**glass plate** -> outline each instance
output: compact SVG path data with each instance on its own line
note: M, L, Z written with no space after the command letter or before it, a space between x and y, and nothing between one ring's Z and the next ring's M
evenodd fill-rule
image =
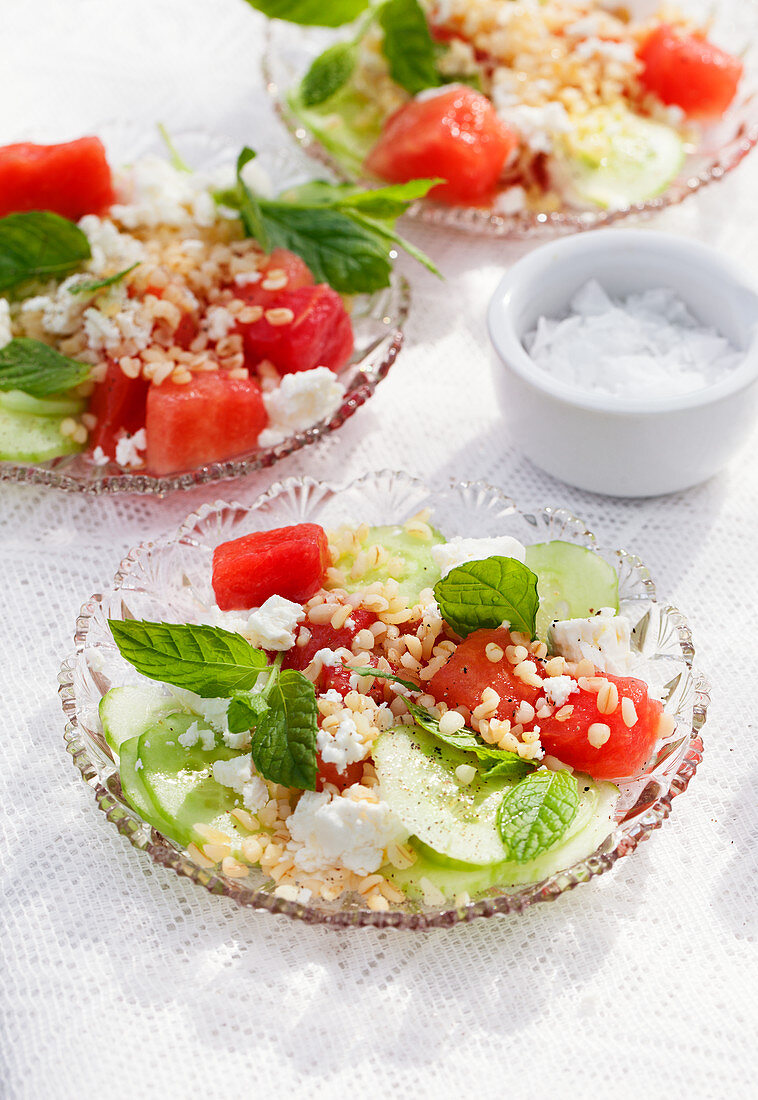
M403 277L393 276L390 287L373 295L355 296L351 316L355 337L355 350L349 364L339 372L346 391L341 405L331 417L291 435L273 447L251 451L230 460L213 463L186 473L159 477L125 470L113 463L98 468L85 454L71 455L41 463L0 462L0 480L49 485L64 490L97 493L129 492L147 494L160 494L237 477L271 466L278 460L340 428L348 418L370 398L395 361L403 342L403 330L410 304L410 290ZM97 130L106 146L110 163L120 165L149 154L165 155L165 147L157 134L131 123L107 123ZM188 163L197 170L211 171L234 162L238 151L225 139L197 130L174 135L175 144ZM300 159L290 150L261 150L257 160L279 190L308 179ZM61 139L44 133L36 133L23 138L42 142Z
M670 814L672 799L685 790L702 757L701 731L709 699L706 681L691 670L694 652L687 623L679 610L656 603L654 585L642 561L622 550L603 550L582 522L562 509L523 514L500 490L482 482L451 482L432 488L402 472L372 472L345 486L293 478L271 487L251 505L216 502L194 512L172 537L135 547L122 562L111 587L84 604L76 624L75 653L64 662L59 676L61 701L68 723L64 732L68 750L106 816L135 847L212 892L227 896L239 903L311 922L341 927L367 925L421 929L523 910L531 904L549 899L610 869L619 857L630 854ZM271 892L275 885L254 867L246 879L232 879L217 870L197 867L186 852L145 823L124 801L117 770L101 732L98 701L114 683L125 682L133 671L119 656L107 626L107 617L192 621L214 601L210 583L212 550L218 543L257 530L308 521L330 526L349 519L376 524L394 523L428 506L434 509L434 523L451 535L461 531L475 538L507 533L527 542L561 538L595 549L619 571L622 606L635 626L635 644L648 659L654 680L662 686L666 710L677 717L676 730L659 749L646 774L623 786L617 827L591 857L539 883L517 888L495 888L466 906L406 904L382 913L369 910L357 896L330 904L320 901L307 905L278 898Z
M503 215L490 208L446 205L427 200L416 201L407 213L423 223L496 237L522 239L580 231L609 225L631 215L649 215L678 203L734 169L758 141L758 5L752 0L686 0L676 6L713 27L712 34L717 43L743 59L745 71L739 96L722 121L705 129L701 143L687 154L681 171L664 192L648 200L612 210L582 210L569 208L549 213L523 212ZM287 92L297 85L315 57L335 39L335 32L316 27L300 27L272 19L268 26L262 69L270 97L289 132L307 153L325 164L341 179L350 179L349 174L297 118L287 102Z

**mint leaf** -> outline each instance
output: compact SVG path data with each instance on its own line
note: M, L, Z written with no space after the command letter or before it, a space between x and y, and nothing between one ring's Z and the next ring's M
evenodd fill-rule
M578 784L574 776L564 771L555 772L540 770L531 774L506 793L498 812L498 828L509 859L519 862L530 861L549 849L564 835L577 813L579 802Z
M246 234L258 241L266 252L271 252L274 246L269 237L263 217L259 201L245 183L241 174L245 165L255 158L256 153L245 145L238 156L236 167L237 189L237 206Z
M408 689L415 692L420 692L424 689L413 682L401 678L392 673L377 669L371 666L361 667L354 667L343 665L346 670L359 676L371 676L398 683Z
M139 261L126 268L112 275L91 281L82 282L68 288L70 293L74 294L89 293L109 287L121 281L132 271L139 266Z
M523 564L512 558L494 556L483 560L470 562L454 568L434 586L434 594L444 619L462 638L479 629L495 629L507 620L511 628L533 636L538 603L536 575Z
M32 279L61 278L73 271L92 256L87 236L71 221L47 210L24 213L11 214L0 219L0 293Z
M390 77L412 95L431 87L438 87L442 82L436 65L436 50L424 12L417 0L387 0L379 10L378 19L384 31L382 50L389 64Z
M454 749L473 753L486 769L482 773L482 778L493 778L497 776L523 776L536 766L530 762L523 760L515 753L485 745L479 740L472 731L464 728L452 734L443 734L439 727L439 720L418 704L408 699L403 699L417 725L443 743Z
M177 171L191 173L192 169L182 157L179 152L164 123L158 123L157 126L160 136L163 141L169 156L169 161L172 167Z
M268 703L262 693L239 693L234 695L227 709L227 722L231 733L236 734L248 731L254 728L258 719L268 708Z
M91 370L90 365L63 356L51 347L37 340L22 337L13 339L0 350L0 390L20 390L35 397L57 394L70 389L87 379Z
M370 218L356 212L353 216L355 220L359 222L366 227L371 229L388 242L399 246L431 272L441 278L441 273L432 260L419 249L406 239L400 236L394 229L390 223ZM414 181L422 182L431 187L439 180Z
M316 761L318 718L318 711L314 686L303 674L295 670L288 669L281 672L269 696L269 709L259 718L252 738L251 751L257 771L266 779L286 786L315 791L317 771Z
M275 18L299 24L335 27L351 22L369 6L369 0L246 0L250 5L270 18Z
M347 83L355 67L356 47L354 42L340 42L331 46L316 58L305 75L300 86L300 97L305 107L314 107L320 105L329 99Z
M352 209L366 216L384 221L393 220L405 213L410 203L425 196L432 187L444 181L439 178L413 179L403 184L394 184L369 190L359 190L348 184L342 186L342 194L337 186L331 185L336 193L335 201L341 209L348 211Z
M123 621L108 619L112 634L122 656L146 677L188 689L205 698L229 698L237 691L254 688L262 671L268 667L264 651L254 649L241 635L212 626L202 625L161 623L133 620Z

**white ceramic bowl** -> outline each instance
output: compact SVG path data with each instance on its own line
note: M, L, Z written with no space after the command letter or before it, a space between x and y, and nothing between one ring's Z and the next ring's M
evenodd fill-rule
M495 375L509 434L534 463L551 474L582 489L618 496L652 496L688 488L718 473L746 441L758 410L758 297L748 276L712 249L689 239L643 229L609 229L543 244L514 265L500 283L489 305L488 326L496 354ZM702 323L716 329L745 355L739 366L717 384L687 394L655 400L590 393L556 379L537 367L523 346L523 336L534 327L539 315L556 316L565 311L573 294L593 277L614 297L658 287L670 287Z

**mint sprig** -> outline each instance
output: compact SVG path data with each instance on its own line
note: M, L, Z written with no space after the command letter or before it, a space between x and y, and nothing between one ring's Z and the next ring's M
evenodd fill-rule
M384 32L382 50L387 60L391 78L411 95L415 95L422 90L439 86L443 83L437 68L437 50L429 29L425 13L417 0L387 0L379 9L378 20Z
M357 56L357 47L355 42L339 42L327 48L323 53L316 57L300 83L300 96L304 106L310 108L321 105L338 92L349 80L354 70Z
M121 655L144 676L190 690L204 698L231 698L235 692L253 689L267 666L266 653L254 648L239 634L208 625L180 624L134 620L109 620L110 628Z
M34 397L42 397L61 393L74 387L89 377L91 365L64 356L51 347L37 340L19 336L0 349L0 390L20 390Z
M509 859L518 862L528 862L549 849L561 839L576 816L579 803L578 783L575 777L566 771L555 772L541 770L532 773L506 793L500 806L497 819L498 828Z
M304 25L335 27L351 22L369 7L369 0L246 0L250 5L268 17Z
M120 282L139 265L139 261L126 268L109 276L94 280L81 282L68 288L70 293L74 294L91 293L107 288Z
M419 692L423 690L419 685L404 679L392 673L369 666L354 667L346 665L341 666L347 671L360 677L366 676L370 676L398 683L410 691Z
M410 183L367 192L319 181L315 184L290 189L277 199L266 199L255 194L242 178L242 169L257 154L246 146L237 159L237 187L216 194L217 201L238 211L246 234L256 239L267 253L280 246L297 253L306 263L317 281L328 283L340 293L371 293L389 285L392 267L390 253L395 245L404 249L435 273L440 274L431 261L393 229L396 219L417 198L427 193L438 180L415 180Z
M265 778L285 786L315 791L317 772L316 756L317 748L318 712L314 685L299 671L288 669L281 672L268 697L268 708L258 720L252 737L251 752L257 770Z
M539 603L537 592L537 576L522 563L512 558L494 556L478 561L470 562L454 568L434 586L434 594L444 619L462 638L479 629L496 629L506 620L512 629L534 636L536 614Z
M481 778L486 779L497 777L520 777L533 770L536 765L519 757L517 753L495 748L485 745L477 739L473 731L464 728L451 734L442 733L439 726L439 720L418 704L406 698L404 701L416 724L446 745L457 750L473 753L481 770Z
M12 214L0 218L0 292L5 292L33 279L62 278L75 270L92 256L87 236L73 222L47 210Z

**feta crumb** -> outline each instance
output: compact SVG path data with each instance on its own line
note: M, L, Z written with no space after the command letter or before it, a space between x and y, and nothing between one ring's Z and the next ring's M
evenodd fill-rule
M573 662L588 658L598 669L622 676L630 669L633 658L630 645L630 625L628 619L617 614L613 608L603 608L594 616L584 619L571 619L552 623L549 632L552 648L558 654ZM549 678L543 684L551 683Z
M11 326L10 307L8 300L4 297L0 299L0 348L5 347L13 339L13 335Z
M321 662L322 667L332 667L339 666L343 663L332 650L328 648L322 648L315 653L312 660Z
M319 699L331 702L343 703L343 697L339 692L332 688L319 695Z
M498 85L493 90L493 95L499 117L509 126L516 130L524 143L534 152L550 153L553 149L554 139L557 134L566 133L572 129L572 122L563 104L557 101L548 102L541 106L502 103L498 105Z
M141 770L144 768L144 764L141 758L137 758L135 761L135 771Z
M147 443L146 438L146 430L142 427L133 436L125 435L117 441L115 454L116 462L123 467L138 468L144 466L144 457L138 452L146 450Z
M498 536L487 538L467 538L456 537L443 544L437 544L431 548L432 558L439 567L443 577L455 567L473 561L485 559L492 556L510 557L522 563L525 561L525 547L517 540L509 536Z
M80 324L82 317L91 297L85 293L81 294L71 293L70 288L82 282L81 274L76 274L64 280L52 294L36 296L25 300L21 305L21 315L40 313L42 329L50 335L63 336L72 335Z
M312 369L284 375L278 388L268 393L264 392L263 398L270 420L269 427L260 434L259 443L262 447L273 446L280 442L288 435L305 429L320 421L329 417L338 409L344 397L345 388L334 372L325 367L317 367Z
M544 680L543 685L544 694L550 703L557 707L565 705L570 695L579 690L578 683L568 675L549 677Z
M188 749L194 747L199 741L202 749L205 751L209 751L213 749L215 745L215 734L214 730L206 726L201 726L196 719L187 729L183 734L179 734L177 739L179 744L183 747Z
M145 245L131 234L122 234L110 219L89 214L81 218L77 226L85 233L90 246L91 258L87 266L90 274L100 276L113 274L145 259Z
M336 867L343 867L363 876L377 871L384 861L387 844L407 839L407 833L394 816L387 803L360 796L366 791L358 785L347 789L340 795L331 795L327 792L305 791L286 823L292 838L286 847L296 866L307 873L331 870Z
M368 747L361 738L354 720L349 715L345 715L333 733L326 729L319 729L317 736L317 747L322 759L327 763L334 763L338 772L344 772L348 765L364 759L368 753Z
M276 594L267 599L259 609L251 614L248 620L248 628L255 637L259 646L264 649L282 651L291 649L295 644L295 627L306 617L303 607Z
M236 323L235 317L229 310L222 306L211 306L207 311L203 320L203 325L210 339L217 342L225 338L234 327Z
M120 174L117 180L120 201L111 207L110 214L113 220L127 229L152 228L162 225L181 228L193 223L207 227L213 225L217 218L217 208L211 192L213 184L209 177L199 172L180 172L161 157L147 156L135 162L129 170Z
M226 761L222 760L215 761L213 765L213 777L217 783L230 788L242 796L243 804L250 812L255 813L265 805L269 799L268 788L261 777L253 773L252 758L251 754L247 754Z
M99 466L106 466L110 461L109 456L105 454L101 446L98 445L92 453L91 458L94 465Z

